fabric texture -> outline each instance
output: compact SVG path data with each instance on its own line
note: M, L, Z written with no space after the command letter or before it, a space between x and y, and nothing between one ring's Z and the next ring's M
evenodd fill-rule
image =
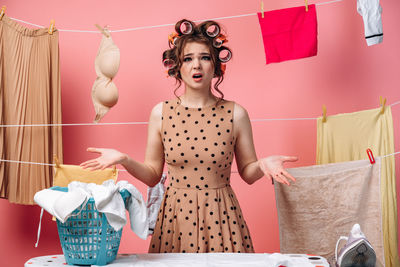
M112 107L118 102L118 90L112 79L114 78L118 71L120 63L120 53L119 49L114 43L108 30L104 28L104 30L109 36L108 38L103 34L99 49L95 61L95 69L97 77L92 88L92 99L96 114L94 122L99 122L104 117L111 107Z
M383 243L381 222L380 173L380 158L376 158L376 163L372 164L367 160L346 162L289 169L287 171L297 179L290 187L275 182L276 201L278 213L281 253L304 253L320 255L326 258L334 267L335 245L338 238L348 233L349 229L356 223L360 224L366 236L376 251L378 262L383 265L384 260Z
M34 201L43 209L63 223L69 218L73 211L84 203L87 202L88 196L83 190L78 190L66 192L55 190L51 189L44 189L37 192L34 197ZM57 188L56 186L52 188Z
M167 165L170 182L160 209L150 245L149 252L187 252L192 253L201 252L254 252L250 234L244 219L237 199L230 185L231 164L234 156L235 139L233 133L233 124L234 102L228 101L221 101L217 106L208 106L201 108L190 108L179 105L177 100L163 102L162 121L162 137L165 159Z
M149 222L149 234L153 234L161 204L164 197L165 192L165 188L166 174L163 174L161 180L158 184L153 187L148 187L147 190L147 215Z
M141 254L119 254L114 261L106 265L108 267L188 267L225 267L229 266L240 267L276 267L280 266L291 267L330 267L324 258L319 259L309 259L310 255L285 255L277 253L272 254L262 253L200 253L189 254L177 253L160 254L150 253L145 253ZM64 255L48 255L32 258L27 260L24 266L41 267L49 264L50 261L53 266L61 266L66 263ZM102 266L100 265L92 265L92 267Z
M61 92L60 79L58 31L55 29L52 35L48 34L48 29L30 29L21 25L4 15L0 22L0 125L58 124L62 123L61 108ZM53 155L57 155L62 163L62 129L60 125L51 127L9 127L0 129L0 159L44 163L51 163ZM52 185L53 168L48 166L40 165L0 162L0 197L8 199L11 203L26 204L34 204L33 198L35 193Z
M88 169L83 169L82 167L75 165L70 165L60 164L59 167L54 167L55 176L54 174L53 185L55 186L68 187L68 184L74 181L77 181L87 183L94 183L99 185L106 181L111 179L116 181L118 177L118 169L109 168L102 170L98 170L92 171Z
M264 17L263 19L261 13L258 13L259 23L261 28L266 58L266 64L279 62L309 57L317 55L317 21L315 5L308 5L308 11L305 10L305 6L269 11L264 13Z
M381 20L382 7L380 5L379 0L357 0L357 12L363 17L365 38L368 46L369 46L381 43L383 39L382 18Z
M386 106L382 115L381 108L366 110L352 113L342 114L327 117L327 121L323 123L322 118L318 118L317 123L317 164L322 164L355 160L368 159L366 149L370 148L375 156L382 156L394 153L394 139L392 115L390 106ZM391 267L400 266L398 254L398 232L396 191L395 160L394 156L391 156L382 158L381 190L382 216L382 224L386 266Z
M308 255L287 255L276 253L271 254L263 253L246 253L195 253L191 254L175 253L160 254L149 253L145 254L139 254L127 255L123 257L119 257L107 266L112 267L185 267L225 267L229 266L236 267L317 267L330 267L324 258L316 257L320 260L310 260ZM39 258L36 258L31 260L34 264L33 260L44 263L45 261ZM96 265L92 265L92 267L97 267Z

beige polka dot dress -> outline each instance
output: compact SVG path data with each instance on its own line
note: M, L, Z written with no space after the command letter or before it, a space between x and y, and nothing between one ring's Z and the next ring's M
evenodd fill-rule
M217 106L213 105L201 108L187 108L178 103L178 99L163 102L162 123L162 136L165 158L168 168L168 175L170 182L161 205L156 224L150 245L149 252L159 253L176 252L198 253L211 252L254 252L250 234L236 197L230 185L231 164L234 157L235 139L233 133L233 117L234 101L221 101Z

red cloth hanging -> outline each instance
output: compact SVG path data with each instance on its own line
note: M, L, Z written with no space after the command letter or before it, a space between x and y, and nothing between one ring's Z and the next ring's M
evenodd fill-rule
M258 16L263 38L264 46L266 57L266 64L314 56L317 54L317 22L315 5L308 5L308 13L305 9L305 6L283 9L266 12L264 12L264 17L263 19L260 12Z

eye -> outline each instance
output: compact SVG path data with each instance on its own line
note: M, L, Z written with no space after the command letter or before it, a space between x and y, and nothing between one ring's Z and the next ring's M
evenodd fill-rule
M202 59L205 60L210 61L211 59L211 57L209 56L203 56Z
M182 60L185 62L187 62L191 61L191 57L186 57Z

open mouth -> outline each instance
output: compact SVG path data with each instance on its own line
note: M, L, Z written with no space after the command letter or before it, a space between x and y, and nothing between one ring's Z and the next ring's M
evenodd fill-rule
M201 74L195 74L192 76L194 79L198 79L202 78L202 75Z

